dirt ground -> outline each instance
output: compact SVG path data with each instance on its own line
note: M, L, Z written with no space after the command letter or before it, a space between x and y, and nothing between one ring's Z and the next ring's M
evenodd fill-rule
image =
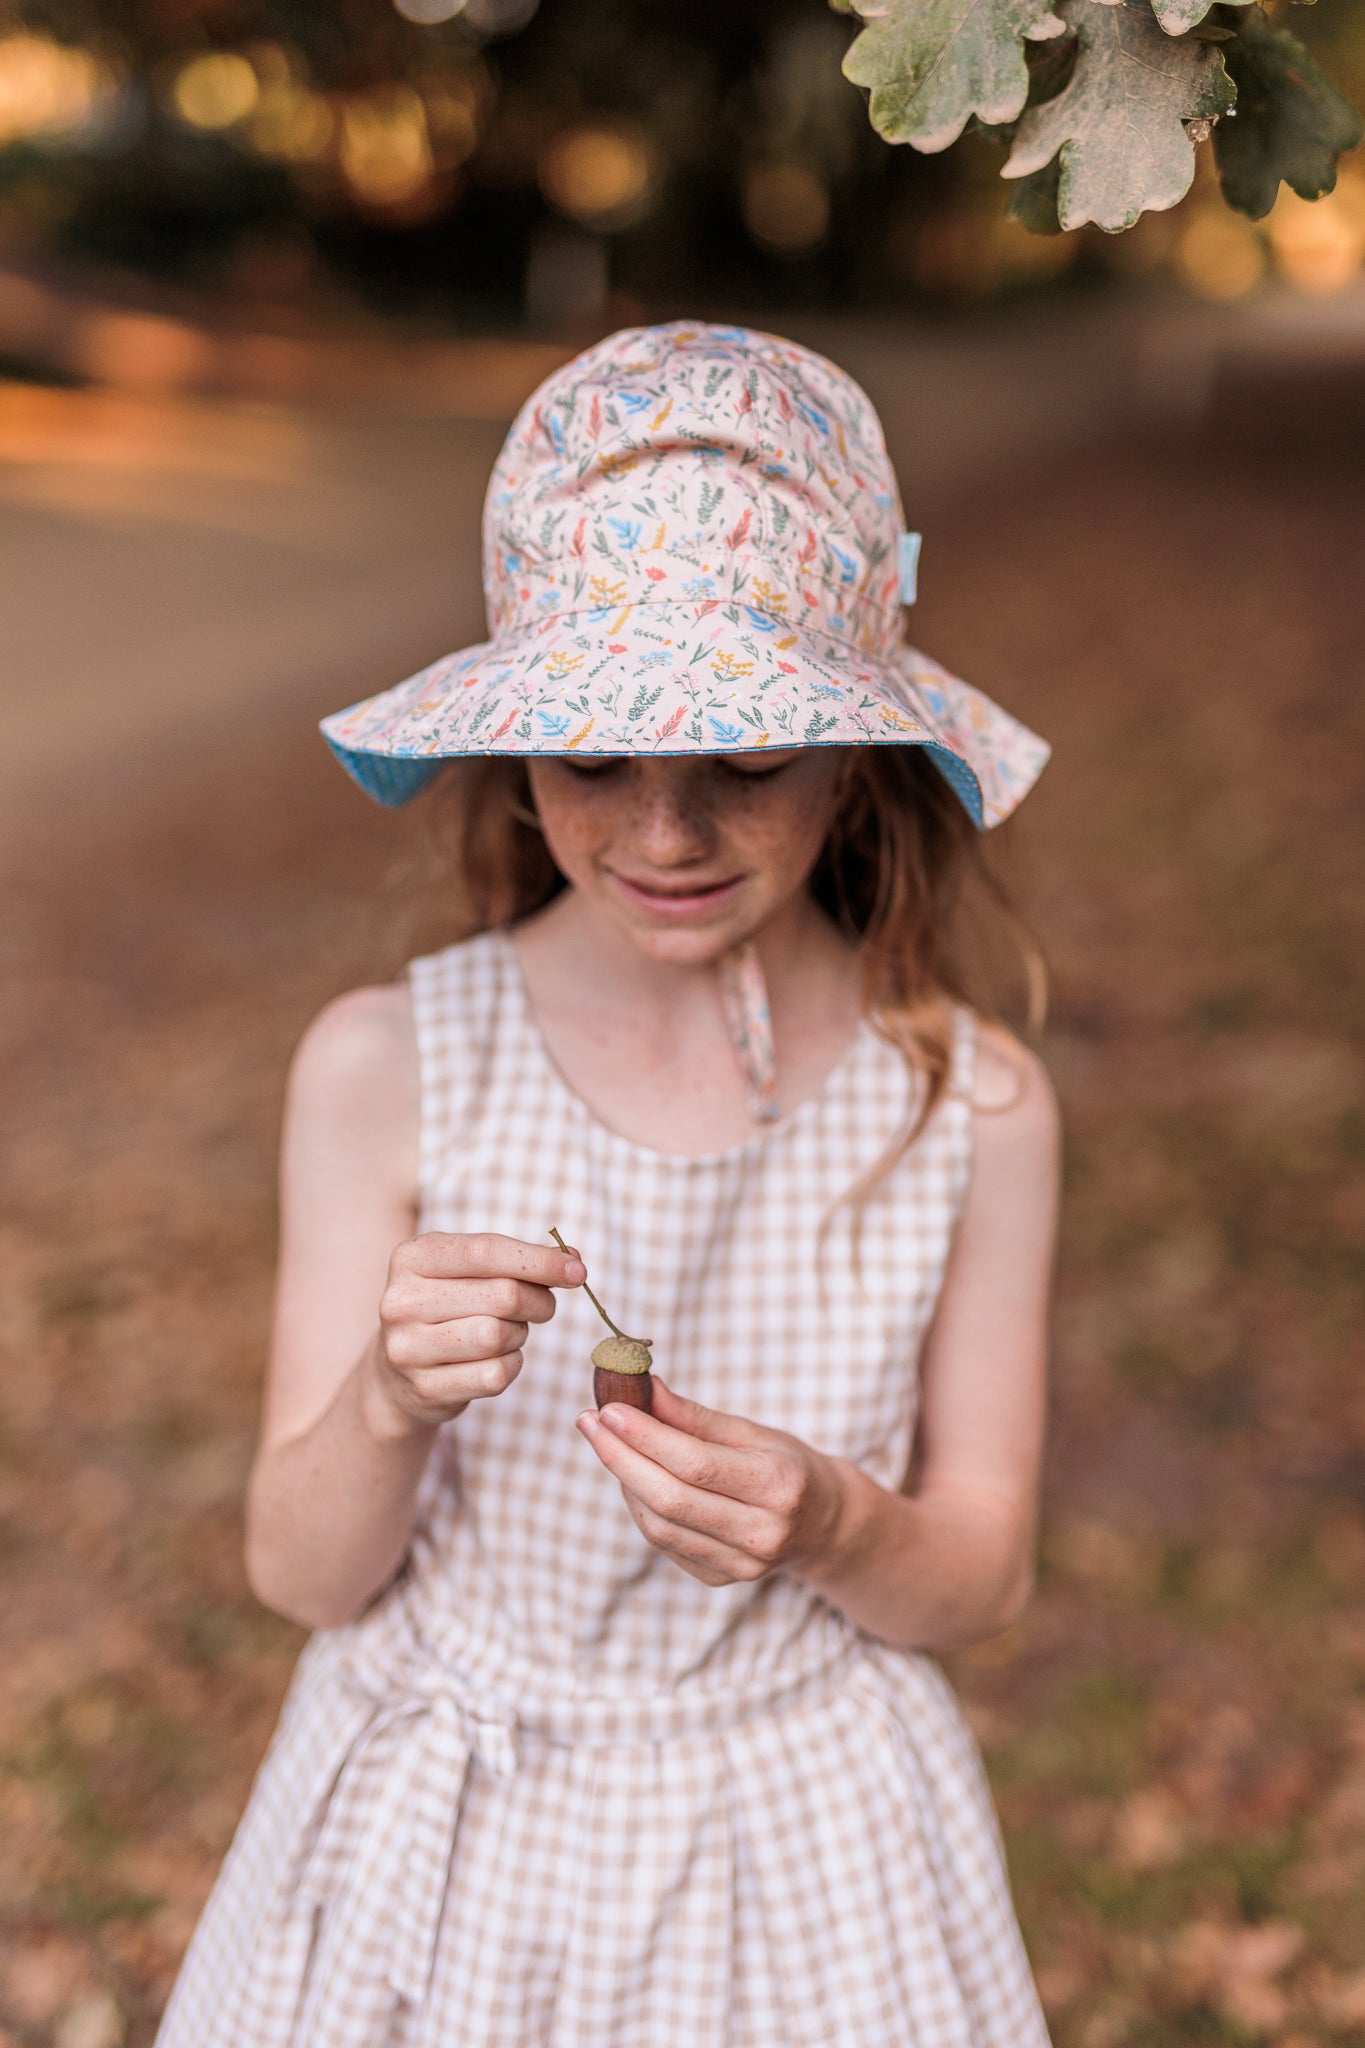
M940 494L918 636L1050 734L1058 752L1008 851L1054 966L1047 1050L1070 1136L1041 1590L1023 1623L955 1668L989 1757L1026 1930L1060 2048L1365 2044L1365 910L1362 410L1347 388L1296 396L1245 386L1220 389L1205 425L1096 445L1038 481L1026 466L988 493ZM211 746L144 762L145 792L122 813L71 798L13 850L3 916L0 1489L0 2048L144 2048L272 1724L301 1637L256 1607L242 1580L239 1513L258 1394L274 1222L272 1164L284 1064L303 1023L329 993L397 966L409 936L396 869L421 826L371 811L332 768L296 708L220 720Z

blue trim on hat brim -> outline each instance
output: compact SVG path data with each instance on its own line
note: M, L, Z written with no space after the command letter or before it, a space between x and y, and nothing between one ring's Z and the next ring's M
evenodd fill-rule
M426 789L452 760L479 758L528 759L527 754L516 752L473 752L442 756L404 756L391 753L372 753L341 747L324 732L324 741L345 770L365 793L387 808L398 809ZM945 746L932 741L911 741L889 737L861 742L870 746L899 745L922 747L955 794L978 830L985 831L983 801L978 779L967 763ZM690 747L651 749L649 758L721 758L733 749L706 750ZM621 754L602 755L583 748L572 758L632 758ZM569 758L565 753L537 752L532 758ZM817 741L805 744L841 746L853 750L848 742Z
M424 757L418 758L356 751L340 746L323 732L325 743L344 769L366 794L388 808L400 808L433 782L447 763L443 758Z

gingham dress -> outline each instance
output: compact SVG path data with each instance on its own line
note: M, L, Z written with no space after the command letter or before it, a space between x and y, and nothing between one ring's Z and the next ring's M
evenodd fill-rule
M1011 1906L988 1789L958 1705L934 1662L876 1644L794 1578L708 1589L647 1544L573 1420L591 1394L589 1355L602 1330L579 1291L529 1337L524 1371L504 1397L475 1404L440 1434L424 1484L412 1551L398 1579L358 1622L313 1637L163 2024L161 2048L1045 2048L1046 2034ZM679 1391L793 1432L896 1487L906 1468L916 1413L916 1365L970 1171L973 1022L959 1016L954 1088L863 1213L860 1276L843 1196L905 1120L911 1089L902 1057L864 1026L817 1095L739 1147L698 1159L660 1155L608 1130L565 1085L539 1036L510 940L493 933L411 965L421 1065L422 1228L497 1231L540 1242L553 1222L580 1248L621 1327L651 1335L660 1369Z

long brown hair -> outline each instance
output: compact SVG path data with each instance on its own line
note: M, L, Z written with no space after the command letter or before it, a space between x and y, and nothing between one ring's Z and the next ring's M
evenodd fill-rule
M863 1010L876 1029L902 1053L918 1081L913 1118L853 1195L870 1191L929 1119L951 1080L953 1046L952 1007L965 1004L987 1019L1009 1022L1034 1036L1042 1023L1045 979L1037 946L989 860L982 836L922 748L878 745L851 750L846 796L809 880L812 895L863 957ZM546 905L566 886L538 828L524 763L512 757L483 757L452 764L435 795L432 814L449 933L451 867L459 881L456 936L466 937L525 918Z

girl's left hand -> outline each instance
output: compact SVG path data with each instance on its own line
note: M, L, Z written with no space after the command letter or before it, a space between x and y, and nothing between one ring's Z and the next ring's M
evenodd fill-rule
M608 1470L620 1481L626 1503L643 1536L703 1583L714 1586L758 1579L778 1569L814 1573L833 1564L850 1500L853 1468L780 1431L677 1397L654 1375L652 1415L617 1403L579 1416L578 1426Z

